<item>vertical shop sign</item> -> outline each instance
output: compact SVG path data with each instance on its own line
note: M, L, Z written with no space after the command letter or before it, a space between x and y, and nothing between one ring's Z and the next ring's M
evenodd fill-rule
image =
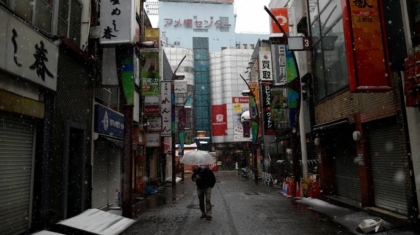
M271 47L273 58L273 79L274 85L284 85L287 83L286 70L286 45L282 44L272 44Z
M101 12L100 23L101 27L100 42L102 44L112 44L131 43L135 43L135 18L136 14L135 1L105 0L107 1L101 1Z
M212 135L215 136L223 136L227 135L227 115L226 104L221 104L223 105L213 105L212 108Z
M272 119L271 102L272 104L271 87L271 83L265 82L262 86L262 106L264 122L264 134L267 135L275 135L275 132L274 123Z
M162 130L161 135L164 136L171 136L171 105L172 107L171 100L171 85L172 81L161 81L161 99L160 103L161 107L162 127Z
M350 92L384 92L389 91L392 87L390 68L386 42L385 27L382 10L382 1L378 0L365 1L355 1L343 0L343 19L347 61L349 77Z
M271 55L271 51L260 51L259 54L259 66L260 80L263 81L271 81L273 80L272 65Z

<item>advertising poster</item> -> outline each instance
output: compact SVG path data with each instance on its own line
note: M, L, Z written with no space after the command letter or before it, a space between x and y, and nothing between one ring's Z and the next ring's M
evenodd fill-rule
M212 108L212 135L215 136L223 136L227 135L227 115L226 104L221 104L223 105L213 105Z

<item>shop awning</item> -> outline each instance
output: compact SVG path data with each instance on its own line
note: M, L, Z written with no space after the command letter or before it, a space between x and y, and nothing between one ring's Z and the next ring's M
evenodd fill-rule
M99 135L98 139L96 140L100 140L107 141L110 145L112 147L119 148L123 148L123 140L114 139L112 138L106 137L102 135Z
M318 131L327 129L336 127L337 125L346 124L350 124L350 121L348 117L344 117L346 118L338 119L330 122L322 123L324 124L314 125L313 127L313 131Z

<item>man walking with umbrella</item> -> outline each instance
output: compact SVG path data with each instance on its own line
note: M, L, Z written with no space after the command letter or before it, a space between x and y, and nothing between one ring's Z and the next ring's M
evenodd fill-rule
M212 217L211 192L216 182L216 179L214 174L210 168L203 166L198 166L193 172L192 176L192 180L196 182L198 199L199 199L199 204L202 214L200 218L206 218L206 219L211 221Z

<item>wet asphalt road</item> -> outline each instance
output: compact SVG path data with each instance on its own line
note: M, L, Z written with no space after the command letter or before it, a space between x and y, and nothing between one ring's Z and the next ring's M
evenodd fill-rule
M304 235L309 234L313 235L322 234L353 234L344 227L330 220L327 216L311 210L306 206L296 202L292 199L283 196L280 189L266 186L260 182L257 184L252 180L241 181L237 176L237 172L215 172L217 182L212 191L213 217L211 221L200 219L201 213L199 209L195 183L190 180L191 174L185 174L185 180L178 183L176 188L168 187L158 194L146 199L146 203L138 209L139 213L136 217L137 222L124 231L122 235L147 234L186 234L190 235L201 234L227 234L231 235L266 234Z

